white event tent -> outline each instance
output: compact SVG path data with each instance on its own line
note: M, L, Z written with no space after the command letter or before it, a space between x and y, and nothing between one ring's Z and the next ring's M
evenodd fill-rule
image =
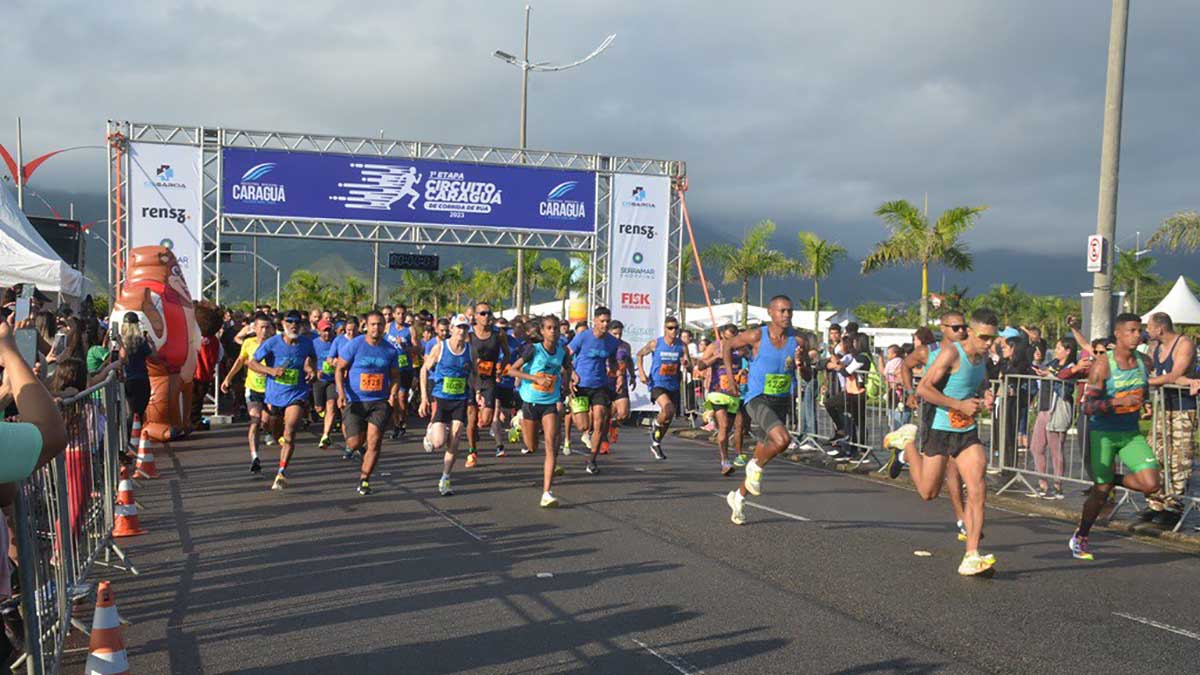
M75 298L81 298L84 292L84 280L82 274L68 265L47 243L33 227L22 211L18 208L16 197L7 185L0 183L0 261L0 287L8 287L19 283L35 285L39 290L49 293L54 292Z
M1143 322L1147 322L1152 314L1159 312L1164 312L1170 316L1174 324L1196 325L1200 323L1200 302L1190 290L1183 276L1179 276L1173 287L1160 303L1143 316Z

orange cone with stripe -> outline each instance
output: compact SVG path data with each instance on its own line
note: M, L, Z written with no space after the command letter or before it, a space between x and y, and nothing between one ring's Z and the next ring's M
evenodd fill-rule
M129 469L125 466L120 466L120 479L116 501L116 504L125 506L137 504L134 497L134 483L129 477Z
M127 447L127 454L131 457L135 457L139 446L139 440L141 437L141 432L142 426L140 416L135 414L133 419L129 441Z
M97 589L97 598L89 646L89 654L85 669L86 675L128 675L130 671L122 630L113 592L109 581L101 581Z
M156 467L153 449L158 444L149 439L149 435L143 432L140 438L136 464L136 470L135 475L142 478L153 479L159 476Z
M140 525L138 518L137 506L133 493L133 482L128 476L128 467L121 467L121 475L116 502L114 509L114 524L113 537L124 537L140 535L146 532Z

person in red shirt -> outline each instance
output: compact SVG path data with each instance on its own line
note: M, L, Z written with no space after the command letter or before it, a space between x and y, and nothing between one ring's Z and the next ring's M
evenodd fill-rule
M213 385L216 367L221 358L222 348L219 335L223 326L222 313L217 307L206 302L200 302L195 305L196 318L202 337L198 351L198 356L193 378L193 391L191 413L191 428L208 429L207 422L203 420L202 411L206 397Z

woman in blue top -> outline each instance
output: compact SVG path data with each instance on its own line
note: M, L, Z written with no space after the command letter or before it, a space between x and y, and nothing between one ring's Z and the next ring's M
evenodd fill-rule
M690 363L686 348L679 339L679 324L675 317L668 317L664 324L664 335L648 343L638 352L636 360L641 382L651 387L651 399L661 410L652 423L652 439L650 451L656 460L665 460L666 456L661 447L661 441L668 431L670 424L680 407L680 384L682 373L690 369ZM645 355L652 355L651 372L647 373L644 366Z
M269 338L257 348L252 358L246 365L251 370L268 376L265 400L269 410L273 433L278 436L282 425L279 468L271 490L284 490L287 486L286 468L294 449L296 428L304 417L310 394L310 383L316 378L315 355L311 337L301 334L300 327L303 317L298 310L290 310L283 319L284 331Z
M507 374L519 381L522 405L522 432L526 450L535 452L539 423L543 434L546 453L543 469L543 493L540 506L544 508L556 507L558 503L551 490L554 475L561 475L562 471L556 468L556 442L559 424L559 407L563 383L571 378L571 361L566 349L559 342L559 322L556 316L546 316L541 319L541 341L527 343L516 361L507 369Z
M467 380L472 362L470 348L467 339L470 323L465 315L459 314L451 321L451 336L435 345L423 363L420 375L422 398L419 413L421 417L429 416L432 409L428 438L433 448L444 448L444 469L438 485L439 492L443 497L453 494L450 482L450 476L456 459L459 437L466 422L467 392Z
M941 348L918 386L918 397L937 408L922 447L907 457L912 479L922 499L932 500L940 494L949 462L954 462L967 489L967 499L964 522L967 533L965 554L958 569L960 575L969 576L986 572L994 567L995 559L978 551L983 526L986 489L984 478L987 461L985 449L978 435L976 415L991 407L993 395L989 389L982 398L979 393L987 387L986 366L989 351L997 336L998 317L991 310L981 309L971 313L967 337Z

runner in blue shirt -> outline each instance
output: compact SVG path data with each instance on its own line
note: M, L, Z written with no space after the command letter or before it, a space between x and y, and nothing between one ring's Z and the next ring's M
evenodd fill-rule
M465 315L459 314L451 321L451 337L434 346L422 367L420 378L422 397L419 413L422 417L429 416L431 412L429 437L433 448L444 449L443 472L438 485L439 495L446 496L453 494L450 478L457 454L459 439L467 420L467 402L469 391L467 380L472 368L472 357L468 337L470 323Z
M492 424L492 430L498 444L497 455L502 456L509 426L514 415L521 405L514 378L507 373L507 368L518 359L524 347L527 343L523 317L518 315L514 319L513 326L510 330L508 321L502 317L496 319L496 329L506 336L508 347L507 361L502 366L496 389L496 409ZM526 454L527 449L523 449L521 454Z
M400 374L396 349L384 339L385 324L382 313L373 310L366 317L364 334L342 345L338 354L336 371L337 403L344 415L347 445L354 452L365 446L358 488L359 495L371 495L369 479L378 460L384 433L392 414L391 403L399 397Z
M591 329L579 332L568 346L573 362L572 400L570 405L574 423L584 435L584 443L592 452L585 470L590 474L598 474L597 456L603 439L609 434L610 410L615 394L609 387L608 372L621 342L609 333L608 328L611 318L611 311L605 307L599 307L594 311Z
M350 314L340 325L341 330L334 340L329 355L336 360L342 346L360 335L360 320L356 315ZM347 461L353 458L355 453L347 445L343 450L342 459ZM343 415L341 427L344 439L346 437L345 420ZM336 404L336 385L333 394Z
M524 344L520 355L507 371L508 375L520 381L522 408L522 433L525 446L524 454L535 452L538 429L542 432L546 453L543 466L543 493L540 504L542 508L557 507L558 501L552 493L552 477L563 475L562 468L556 466L556 441L559 423L562 384L571 379L571 360L566 348L559 344L559 322L553 315L542 317L540 322L541 340L535 342L531 334L529 342Z
M315 354L311 337L300 334L300 327L303 317L298 310L290 310L283 319L283 332L269 338L257 348L251 361L245 363L249 369L268 376L265 399L271 418L272 432L277 434L282 424L281 449L278 472L271 490L284 490L287 486L286 468L294 451L296 428L304 417L310 396L310 382L316 379Z
M323 429L319 445L323 449L330 446L330 436L337 414L337 393L334 376L337 354L333 349L336 339L332 323L328 320L319 320L316 326L317 338L313 340L316 367L319 372L318 379L313 383L312 392L314 406L323 423Z
M407 325L408 317L407 305L396 304L392 316L393 322L387 326L386 338L397 350L397 362L400 372L399 386L400 396L394 412L395 425L391 436L393 440L401 438L406 432L408 405L408 397L415 371L412 365L417 345L417 340L411 327Z
M665 460L666 456L661 447L661 442L680 406L680 386L682 373L687 371L691 366L687 350L679 339L679 323L675 317L668 317L664 324L664 335L646 344L637 354L637 365L641 381L651 387L651 400L660 407L660 412L652 423L651 455L658 460ZM645 370L644 357L652 354L651 373Z
M446 318L439 318L436 323L435 333L433 337L428 340L423 344L424 356L422 363L422 372L424 369L424 364L428 359L435 345L445 341L450 337L450 320ZM428 453L433 452L433 447L430 435L432 424L428 424L422 441L423 449ZM422 395L422 400L424 400L422 389L418 383L417 389L418 393Z

